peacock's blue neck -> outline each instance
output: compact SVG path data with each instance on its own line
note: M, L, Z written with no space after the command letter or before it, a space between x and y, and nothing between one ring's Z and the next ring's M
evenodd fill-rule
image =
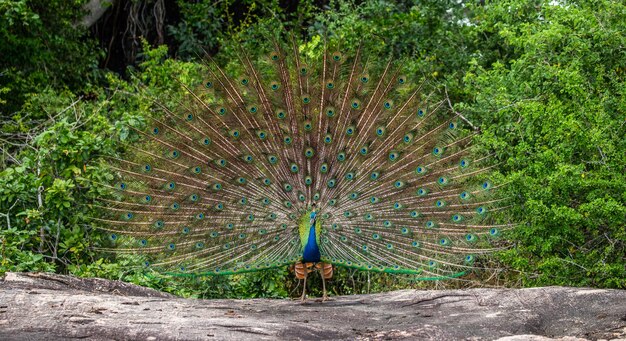
M316 236L315 220L314 218L309 230L309 234L306 245L305 245L303 253L303 262L320 262L321 257L319 248L317 243Z

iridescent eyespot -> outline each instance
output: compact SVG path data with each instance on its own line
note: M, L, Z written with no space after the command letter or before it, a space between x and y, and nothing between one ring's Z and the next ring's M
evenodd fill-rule
M341 53L339 52L334 52L332 55L332 57L333 61L337 62L341 61L343 57Z
M305 155L305 157L309 158L313 157L315 153L314 152L313 148L309 147L307 148L306 148L304 153Z
M328 179L327 185L329 188L333 188L336 184L336 179L330 179L329 181Z
M393 186L397 189L400 189L404 187L405 186L405 182L400 180L396 181L395 181Z

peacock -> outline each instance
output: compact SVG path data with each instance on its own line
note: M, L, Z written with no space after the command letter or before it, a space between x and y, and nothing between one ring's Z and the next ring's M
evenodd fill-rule
M115 178L110 182L111 195L100 199L102 216L95 219L112 244L101 248L115 252L146 254L144 265L172 275L227 275L291 266L297 278L305 280L301 300L306 298L306 276L318 270L323 284L323 301L327 299L325 280L331 279L335 267L408 275L424 280L460 278L476 267L476 257L500 248L493 242L510 224L494 224L493 212L505 209L493 192L497 187L489 179L490 169L494 168L493 155L472 148L471 141L480 132L448 105L449 101L421 74L404 70L402 61L382 58L362 47L350 49L329 40L316 44L303 44L289 38L284 41L272 40L267 49L260 47L252 53L240 46L236 59L224 67L207 56L201 81L192 84L178 83L185 94L176 98L154 96L145 121L126 127L128 135L134 136L123 154L108 157L106 161Z

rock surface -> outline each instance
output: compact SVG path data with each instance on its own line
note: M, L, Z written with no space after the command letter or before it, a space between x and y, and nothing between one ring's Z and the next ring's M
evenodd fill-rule
M372 340L488 340L512 341L525 340L626 340L626 291L580 288L550 287L523 289L483 289L428 291L405 290L378 294L335 297L329 302L322 303L311 300L304 304L289 300L254 299L246 300L198 300L184 299L122 282L97 279L85 279L49 274L7 273L0 283L0 340L66 340L76 338L95 340L319 340L327 339Z

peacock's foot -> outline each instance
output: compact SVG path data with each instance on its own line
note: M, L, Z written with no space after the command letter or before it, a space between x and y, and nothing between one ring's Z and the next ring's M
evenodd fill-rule
M322 303L327 301L331 301L334 299L332 299L326 295L324 295L320 298L316 299L316 302L320 302Z

